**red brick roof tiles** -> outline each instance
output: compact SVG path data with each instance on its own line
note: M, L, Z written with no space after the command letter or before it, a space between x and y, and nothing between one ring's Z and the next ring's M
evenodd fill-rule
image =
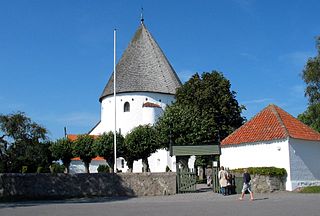
M290 137L292 138L299 139L316 141L320 141L320 134L298 120L282 109L275 105L271 104L265 108L259 113L250 120L227 137L221 142L221 146L227 145L265 141L283 139Z

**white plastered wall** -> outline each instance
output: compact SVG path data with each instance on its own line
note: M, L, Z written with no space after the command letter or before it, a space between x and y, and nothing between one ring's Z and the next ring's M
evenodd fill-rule
M302 187L316 185L320 185L320 142L314 141L301 140L290 138L289 153L290 151L291 182L289 190L293 190L299 187Z

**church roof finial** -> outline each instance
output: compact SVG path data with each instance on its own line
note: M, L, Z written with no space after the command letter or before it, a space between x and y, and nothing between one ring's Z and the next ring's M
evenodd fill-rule
M141 7L141 23L145 22L144 21L143 11L143 7Z

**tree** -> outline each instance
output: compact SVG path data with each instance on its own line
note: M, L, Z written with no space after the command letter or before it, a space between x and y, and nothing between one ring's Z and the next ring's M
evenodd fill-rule
M140 126L134 128L125 138L125 158L127 161L127 163L131 163L134 160L142 159L143 167L143 171L146 172L150 172L147 158L159 148L157 136L157 132L154 127L153 127L149 125L138 125ZM129 169L131 167L132 169L132 166L129 164Z
M320 133L320 35L316 39L317 57L309 58L304 68L302 75L303 80L306 84L305 95L308 99L309 103L307 110L302 114L298 115L298 119L311 127Z
M51 154L49 150L50 142L47 141L47 130L43 127L34 122L22 112L18 112L13 114L5 115L0 115L0 166L1 172L21 172L23 166L27 168L27 172L36 172L37 168L41 166L45 168L48 168L52 161Z
M177 90L176 97L176 102L166 108L163 116L159 120L156 126L159 132L161 143L167 147L171 140L176 145L186 145L209 144L218 143L236 129L242 125L245 120L241 115L241 113L244 107L239 105L236 99L236 92L230 90L231 84L222 74L216 71L210 72L205 72L200 76L197 74L193 75L191 79L184 84Z
M91 136L87 134L83 135L79 135L76 140L72 143L73 155L76 157L80 157L80 158L84 164L86 173L89 173L89 166L92 159L92 158L96 157L96 154L93 148L93 146L94 138Z
M96 154L104 158L107 162L111 172L113 173L115 171L113 170L114 164L114 133L112 132L107 132L109 133L104 133L95 139L93 146L94 150ZM124 138L121 134L117 133L117 156L121 156L123 153L122 147L124 142Z
M56 159L61 160L65 168L66 173L69 173L70 169L69 170L71 161L72 157L73 159L72 146L72 141L67 138L62 138L57 140L51 144L50 149L52 153L52 156Z

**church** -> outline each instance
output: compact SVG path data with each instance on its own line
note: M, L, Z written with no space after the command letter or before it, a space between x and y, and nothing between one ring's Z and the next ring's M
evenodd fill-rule
M114 131L115 119L115 113L116 117L117 132L119 132L124 136L130 132L135 127L148 124L153 125L162 114L167 105L174 103L176 89L181 86L181 82L179 78L160 47L146 27L142 18L141 22L131 41L116 66L116 112L115 109L114 91L113 89L114 85L113 72L111 75L101 94L99 101L101 104L101 119L88 134L93 135L100 135L105 132ZM176 169L175 158L170 156L168 151L164 149L159 149L156 153L152 154L148 159L151 172L166 172L167 165L173 172ZM123 158L117 158L117 169L126 172L128 168ZM133 172L142 172L142 160L133 162ZM99 164L104 164L105 160L93 160L90 166L91 172L94 172ZM73 164L77 163L74 160Z

